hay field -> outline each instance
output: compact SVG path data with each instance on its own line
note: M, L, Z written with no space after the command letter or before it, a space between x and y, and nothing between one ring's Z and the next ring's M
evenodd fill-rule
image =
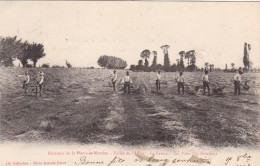
M221 95L203 96L199 93L194 93L193 88L201 83L202 72L184 73L187 83L185 95L177 95L177 85L174 80L178 73L162 73L162 90L159 94L155 92L155 79L156 73L130 72L133 82L130 95L123 95L122 86L118 80L117 87L117 92L113 92L109 83L112 70L90 69L34 69L12 68L0 68L0 142L12 141L29 142L65 142L89 144L96 143L101 143L127 145L148 145L164 147L206 146L217 147L246 147L259 148L260 136L259 96L260 78L260 73L244 73L242 80L251 79L250 84L251 88L247 91L241 87L241 96L233 96L232 78L234 73L213 72L209 73L211 89L218 84L226 86ZM23 74L26 69L32 76L40 70L45 73L43 95L36 97L32 91L36 80L32 80L27 94L23 93L22 82L14 75ZM121 69L118 73L119 80L123 77L126 71Z

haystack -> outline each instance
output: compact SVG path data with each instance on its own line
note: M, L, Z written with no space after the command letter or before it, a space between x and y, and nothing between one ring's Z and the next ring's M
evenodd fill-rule
M222 93L224 88L226 87L224 86L218 86L214 87L212 91L213 91L214 94L221 94Z
M248 91L250 88L251 86L247 83L252 80L246 80L245 84L240 84L242 85L244 89Z
M139 93L149 93L152 91L144 84L140 84L137 91Z

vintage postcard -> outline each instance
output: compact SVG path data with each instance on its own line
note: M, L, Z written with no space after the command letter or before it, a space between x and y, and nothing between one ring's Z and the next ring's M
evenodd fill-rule
M260 166L260 160L260 33L260 2L182 2L160 1L96 1L0 1L0 166L74 166L78 165L121 166L196 166L200 165L219 166Z

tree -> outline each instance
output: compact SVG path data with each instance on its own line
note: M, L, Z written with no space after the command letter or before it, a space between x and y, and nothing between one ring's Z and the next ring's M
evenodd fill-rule
M197 69L196 65L190 65L186 67L186 70L191 72L196 70Z
M210 73L214 67L214 64L209 64L210 69Z
M139 66L143 66L143 60L139 60L138 63Z
M250 71L253 67L253 62L251 61L249 61L249 69Z
M151 66L157 66L157 52L155 51L152 52L154 56L154 58Z
M7 67L8 66L13 66L13 60L19 56L21 53L22 55L22 43L20 38L18 41L16 36L14 37L12 37L0 38L0 63Z
M141 53L140 57L143 59L145 59L145 68L147 69L149 65L148 59L150 58L150 52L147 48L145 51L144 49Z
M187 65L186 70L191 72L197 69L196 64L195 66L196 62L196 58L195 54L196 56L195 50L191 50L189 51L184 54L184 58L187 59L188 59L188 67ZM181 53L182 52L178 53L181 54Z
M251 45L245 42L244 45L244 54L243 61L245 69L249 70L250 66L249 53L249 52L251 49Z
M28 61L30 58L30 53L31 45L26 41L22 44L21 49L22 47L22 53L17 56L17 60L18 58L21 63L23 67L26 67L28 63Z
M177 70L177 66L174 62L173 65L171 67L170 71L172 72L176 72Z
M187 64L189 67L190 63L190 59L191 55L190 52L186 52L185 54L185 51L182 51L178 53L184 55L184 58L187 59Z
M185 58L188 58L188 65L195 65L196 61L196 57L195 54L196 56L195 50L191 50L187 52L186 51ZM189 61L190 58L190 63Z
M152 51L152 52L154 56L152 63L152 65L150 67L150 71L156 71L157 69L157 52L156 51Z
M137 67L136 65L136 70L141 71L143 70L143 60L139 60L138 63Z
M40 43L32 43L31 46L30 45L28 52L29 50L30 59L33 63L34 67L36 67L36 64L40 58L44 57L46 54L44 52L44 46Z
M99 66L108 68L109 69L123 69L127 67L127 65L126 61L123 60L123 59L112 56L102 55L104 56L100 56L98 60L98 62L97 60Z
M162 46L161 47L162 51L163 49L164 57L164 66L163 66L165 71L169 71L170 69L170 62L168 52L168 50L170 46L168 45L164 45Z
M185 52L183 51L179 52L180 57L179 64L178 66L177 64L177 69L180 71L184 71L185 66L184 65L184 61L183 60Z
M156 70L162 70L163 68L164 67L160 64L158 64L156 68L158 69Z
M50 67L49 63L44 63L44 65L43 63L41 67L44 68L49 68Z
M248 57L248 63L249 61L248 65L248 69L249 69L253 68L251 67L251 63L254 64L250 61L249 56L251 48L251 46L252 45L248 44L248 49L247 53Z
M131 65L129 69L129 70L134 71L136 70L136 66L135 65Z
M190 64L194 66L197 66L195 65L196 63L196 58L195 54L193 55L191 55L191 57Z
M176 71L180 71L180 59L176 59L176 65L177 63L176 67Z
M177 66L178 66L180 62L179 63L179 59L176 59Z
M207 61L205 64L205 70L207 70L209 65L209 63Z
M67 67L70 68L73 66L66 60L65 62Z
M235 64L233 63L231 63L232 68L234 68Z

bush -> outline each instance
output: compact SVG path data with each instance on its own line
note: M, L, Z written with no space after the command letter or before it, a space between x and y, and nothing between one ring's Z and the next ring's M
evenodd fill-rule
M33 68L33 65L31 64L26 64L26 67L29 68Z
M196 70L196 66L194 65L190 65L186 67L186 70L190 72L195 71Z
M52 68L66 68L64 66L54 65L53 64Z
M157 67L153 65L154 66L150 66L150 71L154 71L152 72L156 71Z
M49 68L51 66L47 63L44 63L44 65L43 63L41 67L44 68Z
M135 65L131 65L129 69L129 70L134 71L136 70L136 66Z
M158 64L156 70L163 70L163 66L160 64Z
M176 72L177 70L177 65L174 63L170 68L171 73L172 72Z

